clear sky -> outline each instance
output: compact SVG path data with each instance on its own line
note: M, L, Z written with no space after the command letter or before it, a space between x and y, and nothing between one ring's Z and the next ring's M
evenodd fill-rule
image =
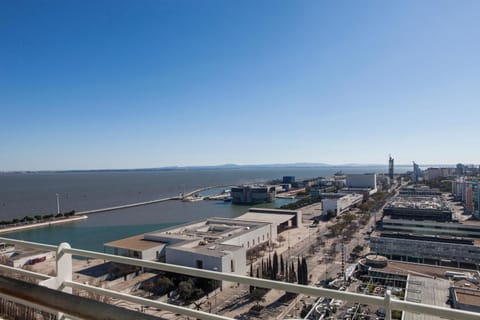
M479 163L480 105L480 1L426 1L205 1L118 1L36 1L1 1L0 13L0 171L60 169L129 168L187 165L319 162L335 164L348 163L386 163L390 152L398 163Z

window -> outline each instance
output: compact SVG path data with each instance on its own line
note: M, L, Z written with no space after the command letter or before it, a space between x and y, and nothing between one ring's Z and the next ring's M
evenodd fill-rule
M234 260L232 258L231 263L231 272L235 272L234 264Z
M250 242L248 240L247 244L247 248L251 247L250 246Z
M253 240L253 247L255 244L255 240Z
M196 260L196 268L201 269L203 269L203 261L201 260Z
M260 237L258 235L258 243L260 243Z
M265 235L262 236L262 241L266 240L265 239Z
M267 231L267 239L269 239L269 233Z

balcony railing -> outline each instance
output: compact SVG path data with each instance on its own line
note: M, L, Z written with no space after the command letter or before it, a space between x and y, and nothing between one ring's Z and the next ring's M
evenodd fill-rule
M0 270L9 273L21 274L41 281L39 287L33 284L19 283L12 279L0 278L0 297L45 311L58 313L69 319L89 318L94 319L105 319L101 316L108 309L109 317L117 319L131 319L127 312L133 312L100 302L82 298L72 295L72 289L79 289L90 293L126 301L200 319L211 320L226 320L230 318L214 314L122 293L78 282L72 281L72 255L103 260L140 267L211 279L245 284L254 286L319 297L326 297L364 304L381 306L385 309L385 320L391 320L391 310L404 311L458 320L476 320L480 317L477 313L393 299L391 293L387 291L385 297L379 297L315 287L262 279L240 275L205 270L108 254L72 248L66 242L56 246L5 238L0 238L0 242L26 247L56 252L56 272L54 277L18 268L0 265ZM154 317L138 313L134 318L139 319L152 319ZM26 286L19 291L18 286ZM80 304L78 299L82 299Z

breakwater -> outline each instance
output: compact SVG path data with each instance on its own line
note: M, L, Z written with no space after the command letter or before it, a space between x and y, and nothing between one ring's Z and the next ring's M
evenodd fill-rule
M148 205L164 202L172 200L181 200L186 197L189 197L197 193L207 190L222 187L220 186L211 186L199 188L184 194L185 195L173 197L169 197L158 199L147 201L133 203L115 206L109 207L90 210L82 211L75 214L79 215L86 215L91 214L111 211L129 208Z

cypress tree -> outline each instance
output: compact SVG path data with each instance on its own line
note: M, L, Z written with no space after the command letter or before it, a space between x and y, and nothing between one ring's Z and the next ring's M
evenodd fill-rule
M303 284L307 285L308 283L308 267L307 262L305 257L302 257L302 263L303 279L304 283Z
M282 276L285 276L285 267L283 257L283 255L280 255L280 272Z
M273 275L272 280L276 280L279 268L278 263L278 256L276 252L274 252L273 258L273 262L272 269Z
M269 277L272 281L273 279L273 266L271 257L269 255L268 264L269 264L268 269Z
M303 281L302 277L303 273L302 275L302 268L300 258L301 257L297 256L297 282L298 284L302 284L302 279Z
M296 278L295 267L294 268L294 263L292 260L291 267L291 271L290 275L291 277L291 281L289 282L295 282Z

